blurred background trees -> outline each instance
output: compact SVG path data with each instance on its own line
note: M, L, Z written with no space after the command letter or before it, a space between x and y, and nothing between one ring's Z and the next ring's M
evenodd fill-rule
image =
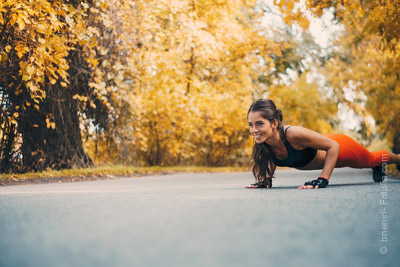
M374 132L386 139L395 153L400 153L400 113L397 109L400 103L400 87L399 83L400 59L400 2L387 0L379 1L347 1L314 0L305 2L303 8L308 10L313 16L320 16L325 12L331 12L334 16L336 23L340 24L345 28L334 44L335 48L325 66L322 70L327 80L326 86L332 91L337 102L350 108L361 119L359 132L363 140L371 141L375 136ZM301 18L299 10L295 5L285 11L292 15L296 14ZM285 1L275 1L283 10ZM300 5L303 1L295 1Z
M283 111L285 123L302 125L324 133L332 132L339 127L338 108L346 105L358 115L362 126L358 129L364 139L371 139L375 128L394 145L394 149L399 149L398 114L393 107L399 102L398 74L399 67L398 42L398 8L391 2L380 4L376 1L310 1L301 6L302 1L266 1L244 0L161 1L151 0L92 0L80 1L56 0L2 0L0 6L0 51L1 143L0 166L2 172L90 166L94 163L114 162L138 165L248 165L252 142L247 129L246 113L250 103L257 98L272 98ZM329 52L323 50L307 30L311 16L320 16L325 12L333 12L335 21L345 29ZM272 19L266 24L261 23L271 13L280 18L279 23ZM382 10L391 15L389 20L382 20Z

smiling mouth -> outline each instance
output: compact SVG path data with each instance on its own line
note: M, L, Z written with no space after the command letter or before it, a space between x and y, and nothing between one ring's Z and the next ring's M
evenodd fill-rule
M259 138L263 135L259 134L254 134L254 136L253 134L254 138L258 139Z

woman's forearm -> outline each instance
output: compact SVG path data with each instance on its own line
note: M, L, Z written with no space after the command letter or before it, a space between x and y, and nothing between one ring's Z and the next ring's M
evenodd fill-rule
M320 175L320 176L329 180L330 178L337 161L339 153L339 148L340 150L339 144L336 142L334 142L330 148L326 151L326 154L324 166Z

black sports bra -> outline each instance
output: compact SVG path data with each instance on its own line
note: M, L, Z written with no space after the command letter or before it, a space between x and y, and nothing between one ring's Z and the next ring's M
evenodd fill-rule
M288 126L284 132L284 144L286 148L287 152L288 155L286 159L282 160L277 159L274 154L271 160L275 165L280 166L284 166L297 168L302 167L308 164L308 163L312 161L316 155L317 151L317 149L309 147L306 148L302 150L298 150L294 149L288 141L286 137L286 134L287 130L292 126Z

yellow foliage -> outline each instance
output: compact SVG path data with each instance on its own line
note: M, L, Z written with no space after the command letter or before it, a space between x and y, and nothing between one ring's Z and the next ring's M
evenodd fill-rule
M249 153L247 137L246 113L251 101L251 93L255 87L253 81L260 72L267 70L259 62L263 53L279 51L278 46L262 37L251 25L247 17L256 17L253 8L256 1L227 0L189 1L114 1L113 6L118 7L119 41L127 52L125 60L119 62L113 61L113 71L99 75L105 80L114 81L120 90L126 92L123 96L129 103L130 116L119 113L121 117L131 122L115 129L112 136L101 140L106 144L111 138L116 146L104 148L92 144L91 149L97 150L97 155L104 155L103 160L108 157L139 162L145 165L198 164L221 165L230 164ZM110 69L111 60L107 59L100 65L106 69ZM126 77L131 84L126 84ZM123 154L119 151L130 151ZM108 149L108 153L101 153Z
M84 114L80 114L87 152L97 161L122 161L145 165L201 164L210 165L247 164L251 146L246 119L247 110L252 101L252 94L258 90L257 78L273 69L272 55L279 55L286 44L270 40L261 34L258 25L262 14L255 11L256 0L205 0L199 1L177 0L170 1L148 0L100 0L80 3L74 6L67 1L49 1L3 0L0 7L0 25L7 22L17 41L9 44L0 51L2 64L8 62L10 53L19 58L20 77L31 98L20 104L23 109L32 105L37 110L47 94L46 89L58 84L67 89L70 84L68 56L79 47L84 53L84 66L91 70L88 85L95 98L73 93L71 97L89 111L99 109L113 123L103 128L96 124ZM288 122L301 124L323 132L330 132L330 125L325 122L337 110L320 93L314 83L309 85L303 76L294 86L271 86L269 93L287 113ZM305 28L308 22L302 14L301 9L292 1L280 1L276 2L283 11L284 19L289 23L295 21ZM49 115L46 120L46 128L56 128L55 119ZM20 94L22 90L16 90L14 94Z
M398 122L400 118L400 114L394 107L400 106L400 88L397 74L392 63L397 61L398 56L387 50L383 50L379 49L379 38L367 39L360 43L357 47L345 48L339 53L338 57L331 59L326 66L326 76L330 84L337 94L341 102L346 103L364 120L366 137L372 137L374 130L367 120L371 115L376 121L378 131L386 134L391 139L393 135L400 127ZM341 39L344 48L348 44L349 40L345 38ZM348 60L341 60L346 57Z
M325 8L334 8L336 17L346 28L345 34L336 45L341 48L337 56L327 63L326 74L329 82L336 91L339 99L350 106L364 121L364 134L368 137L372 137L373 128L368 119L372 116L375 120L378 130L391 140L400 136L400 126L399 122L400 116L395 107L399 106L400 102L399 71L400 73L400 2L387 0L381 1L331 1L327 0L317 1L306 1L308 9L316 15L321 15Z
M291 25L295 23L296 23L304 29L308 28L309 24L309 19L305 16L302 5L303 5L303 1L283 0L273 0L274 4L279 8L283 16L283 20L284 20L286 24Z
M337 108L336 104L323 94L314 82L307 82L307 73L303 73L294 83L288 86L286 85L278 85L269 87L268 98L271 98L275 103L283 112L283 123L287 125L300 125L319 132L323 134L333 133L333 127L332 127L337 112Z
M19 64L21 68L19 74L35 100L37 95L43 95L45 77L49 78L52 84L60 78L65 81L68 79L67 71L68 69L68 64L65 59L74 43L61 33L66 32L65 25L61 20L65 15L63 8L68 5L56 2L52 4L50 1L40 1L9 0L2 1L1 10L2 16L0 20L5 28L9 30L13 29L13 33L15 42L6 46L5 51L8 53L13 49L20 60ZM8 25L4 25L5 21L3 16L8 13L7 21Z

